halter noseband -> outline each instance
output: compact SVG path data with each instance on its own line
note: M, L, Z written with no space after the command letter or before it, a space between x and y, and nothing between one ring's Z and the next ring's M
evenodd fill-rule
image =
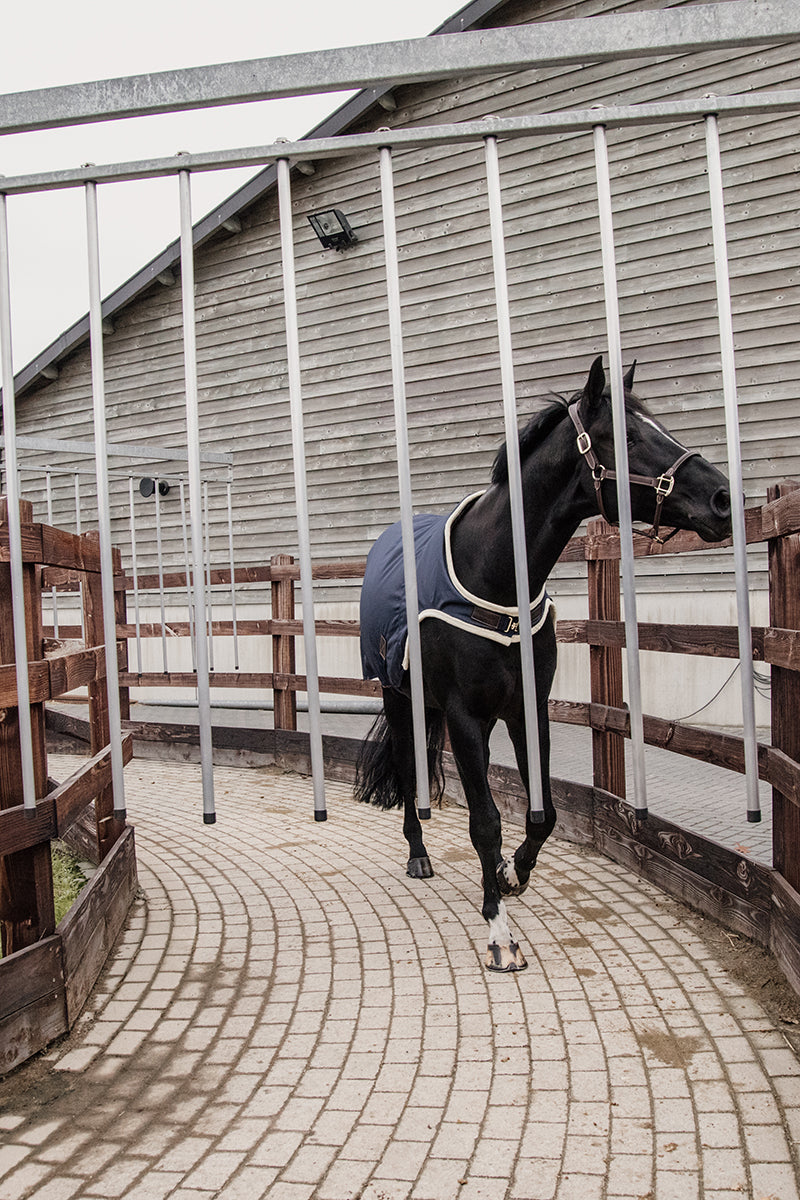
M664 538L659 537L659 528L663 501L673 490L675 473L686 460L700 453L694 450L687 450L664 472L657 477L629 474L629 482L654 488L656 493L655 509L652 527L643 534L662 545L677 532L676 528ZM604 467L598 460L592 448L591 440L582 423L578 413L579 400L568 406L568 413L578 433L577 447L591 471L599 508L602 515L609 524L614 524L607 515L602 496L602 483L604 479L617 479L617 473Z

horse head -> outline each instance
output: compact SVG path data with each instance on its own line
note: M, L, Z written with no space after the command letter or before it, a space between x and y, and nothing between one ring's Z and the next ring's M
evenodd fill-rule
M706 541L717 542L729 536L731 529L730 493L727 478L698 452L687 450L650 414L632 390L636 362L624 376L627 440L633 520L652 523L651 536L658 538L660 524L694 531ZM581 469L590 502L609 522L616 523L618 514L610 387L607 383L600 356L592 364L585 388L569 402L569 412L577 433L577 448L585 463Z

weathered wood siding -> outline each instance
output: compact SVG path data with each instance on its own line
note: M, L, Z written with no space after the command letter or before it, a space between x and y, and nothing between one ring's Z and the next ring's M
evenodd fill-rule
M362 557L379 530L397 517L395 449L377 160L360 158L319 164L314 177L294 176L294 209L313 554L323 559ZM444 510L484 481L503 430L482 146L397 154L395 166L415 505ZM678 437L724 464L725 440L702 125L694 124L609 133L625 359L637 359L640 392ZM271 192L242 214L243 232L207 243L196 256L199 373L203 448L233 452L236 561L261 562L296 543L276 196ZM796 276L800 242L796 211L800 118L782 117L723 122L722 136L747 494L761 500L768 481L800 472L800 351L796 334L800 303ZM522 139L500 145L520 413L551 389L569 392L580 386L593 355L607 350L591 135ZM396 113L375 110L371 125L419 125L474 117L800 85L800 53L782 48L519 73L512 77L398 88ZM109 438L172 445L185 444L180 283L154 288L117 315L105 343ZM58 380L21 398L18 432L87 438L92 435L88 347L63 362ZM555 19L660 5L531 0L509 4L492 23ZM320 249L305 216L332 204L344 208L360 240L344 255ZM692 555L673 588L730 588L731 554ZM166 564L183 563L177 488L162 502ZM125 550L128 542L127 477L114 488L113 540ZM70 524L75 507L72 480L54 481L56 523ZM227 518L220 508L211 545L219 562L227 559ZM154 504L136 496L142 540L154 524ZM557 590L574 592L583 586L574 567L559 568ZM641 564L642 588L653 587L663 568L658 560ZM136 477L154 472L136 463ZM25 494L38 498L25 475Z

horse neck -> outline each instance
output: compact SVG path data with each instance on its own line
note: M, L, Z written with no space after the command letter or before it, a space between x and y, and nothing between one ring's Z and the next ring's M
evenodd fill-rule
M522 464L522 484L525 518L529 585L532 600L539 593L559 557L582 520L593 511L579 482L579 466L573 440L560 425L542 445L531 452ZM508 483L493 485L454 525L451 540L453 563L457 577L468 590L486 600L506 606L517 604Z

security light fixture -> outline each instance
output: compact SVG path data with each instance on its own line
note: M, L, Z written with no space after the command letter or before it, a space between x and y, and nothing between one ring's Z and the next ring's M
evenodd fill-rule
M357 238L344 214L339 209L331 209L310 215L308 218L318 238L325 249L343 250L356 242Z
M154 495L156 487L156 480L152 478L144 478L140 480L139 487L140 494L146 498ZM170 490L170 486L168 482L164 480L158 480L158 491L160 496L166 496Z

